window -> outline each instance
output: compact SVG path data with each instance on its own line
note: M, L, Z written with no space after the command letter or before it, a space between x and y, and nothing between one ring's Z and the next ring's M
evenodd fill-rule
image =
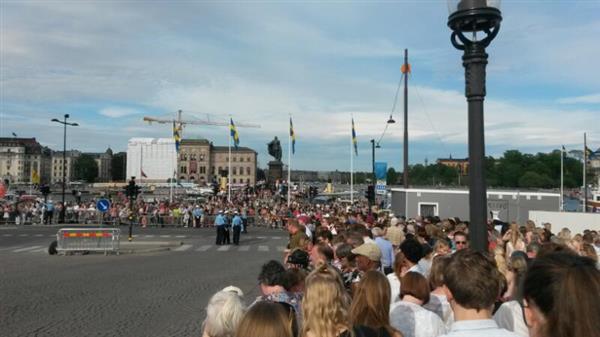
M249 186L250 183L250 181L249 177L246 181L246 182Z
M234 185L236 183L236 179L234 177L233 181Z
M251 168L249 167L246 168L247 174L247 175L251 175Z
M435 216L439 216L438 209L439 209L439 205L438 203L430 202L419 202L418 205L418 215L423 216L421 217Z
M234 162L238 161L237 160L237 157L233 157L232 160Z
M214 175L215 173L215 168L213 165L211 168L211 174Z
M199 160L202 161L204 161L205 156L203 152L202 154L200 154Z
M180 172L185 174L186 172L187 174L187 167L185 166L181 166L180 171Z
M237 167L234 166L232 170L232 174L235 175L237 175Z
M202 166L200 168L200 172L201 174L205 174L206 172L206 167Z
M244 161L244 157L240 157L240 162L243 162Z

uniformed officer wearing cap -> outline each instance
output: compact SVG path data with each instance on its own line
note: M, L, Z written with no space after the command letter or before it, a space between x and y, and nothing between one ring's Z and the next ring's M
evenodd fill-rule
M216 245L222 245L224 242L225 234L225 230L226 220L223 214L223 211L219 211L218 215L216 216L214 224L217 230Z
M243 221L237 211L234 211L234 216L231 222L233 231L233 241L234 245L239 245L240 232L241 232Z

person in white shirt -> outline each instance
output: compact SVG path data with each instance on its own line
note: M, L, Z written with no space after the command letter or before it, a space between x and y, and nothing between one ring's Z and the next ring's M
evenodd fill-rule
M450 260L450 256L441 255L434 257L431 270L429 277L429 283L431 291L430 296L430 301L426 304L423 307L437 314L442 319L448 331L454 321L454 314L450 305L444 292L444 287L443 277L447 266Z
M451 337L520 337L513 332L500 328L492 318L492 311L495 300L499 296L502 276L491 259L482 253L468 249L458 251L452 255L444 274L444 291L454 313L455 322L446 336Z
M393 268L394 272L389 274L386 276L390 285L391 291L390 301L390 305L392 305L396 302L400 301L400 294L401 284L400 279L405 275L406 271L404 264L404 256L402 252L398 252L395 256L394 264Z
M430 298L429 286L427 280L422 274L415 272L408 272L401 280L402 285L400 293L401 301L394 303L390 309L390 322L393 327L401 332L404 337L435 337L444 334L446 330L443 321L434 313L422 307L422 305L427 303Z

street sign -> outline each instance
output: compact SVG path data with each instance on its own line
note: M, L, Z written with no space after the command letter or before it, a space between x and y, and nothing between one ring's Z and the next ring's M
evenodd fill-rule
M385 195L386 193L386 181L384 180L377 180L377 183L375 189L376 192L374 193L381 195Z
M108 211L110 209L111 205L109 200L107 199L99 199L97 202L96 206L97 210L104 213Z

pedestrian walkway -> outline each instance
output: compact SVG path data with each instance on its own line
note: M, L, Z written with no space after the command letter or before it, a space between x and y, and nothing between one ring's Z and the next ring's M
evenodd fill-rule
M287 248L284 246L254 245L242 245L238 246L234 245L197 244L196 244L184 244L170 250L174 252L195 252L199 253L216 251L221 253L246 252L256 252L260 253L271 252L282 252ZM39 244L35 245L22 245L0 248L0 254L6 254L43 253L47 254L48 246Z

